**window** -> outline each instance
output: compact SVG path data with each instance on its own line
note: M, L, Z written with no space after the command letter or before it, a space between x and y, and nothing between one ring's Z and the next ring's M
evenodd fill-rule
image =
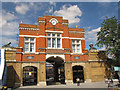
M75 56L74 59L80 59L80 57L79 56Z
M29 50L29 43L25 43L25 52L28 52Z
M25 37L24 40L24 49L25 47L24 51L27 52L35 52L35 39L33 38Z
M51 46L51 38L47 38L47 47L50 48Z
M72 45L73 53L81 53L81 41L79 40L72 40Z
M57 33L47 33L47 48L61 48L62 47L61 42L61 34Z
M27 56L27 59L34 59L34 56Z
M60 44L61 46L60 42L60 38L57 38L57 47L60 48L61 47Z

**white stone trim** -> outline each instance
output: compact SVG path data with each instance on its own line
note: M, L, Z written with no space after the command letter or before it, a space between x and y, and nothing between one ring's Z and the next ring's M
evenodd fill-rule
M73 67L77 65L78 65L83 67L83 71L85 67L85 63L81 62L76 62L74 63L73 61L72 66Z
M73 80L65 80L65 83L68 84L73 84Z
M38 69L39 69L38 65L39 67L38 63L39 64L38 62L34 63L28 62L26 63L22 63L22 68L28 66L33 66L37 68Z
M66 38L69 39L69 37L62 37L62 39Z
M64 48L46 48L46 49L50 50L48 49L54 49L52 50L57 49L59 50L60 49L64 50Z
M96 62L100 61L104 61L102 60L87 60L90 61L98 61Z
M41 35L37 36L33 35L19 35L19 37L37 37L35 38L44 37L46 38L48 36ZM62 39L66 38L71 39L76 39L85 40L85 38L77 38L65 37L61 37ZM63 33L63 31L56 31L56 33L61 33L59 32ZM53 32L55 32L54 30ZM48 32L49 32L49 31L48 30ZM51 32L51 31L50 30L50 32Z
M84 33L86 32L78 31L70 31L68 32L75 33Z
M37 37L35 38L43 37L47 37L42 35L37 36L31 35L19 35L19 37Z
M63 33L63 31L55 31L45 30L45 32L57 33Z
M43 20L41 20L37 22L41 23L45 23L45 21Z
M93 81L90 79L86 79L85 83L91 83Z
M22 54L35 54L44 53L46 52L22 52Z
M22 49L24 47L16 47L16 48L20 49L18 48Z
M68 38L71 39L78 39L85 40L85 38Z
M16 51L16 49L9 48L8 46L8 48L2 47L4 48L0 48L2 49L14 51Z
M37 86L46 86L46 82L38 82Z
M41 37L45 37L47 36L41 35L38 36Z
M63 54L46 54L46 59L50 58L48 57L52 57L56 58L57 56L63 58L61 59L65 60L65 55Z
M84 55L84 53L71 53L71 55Z
M70 25L68 23L64 23L64 22L61 24Z
M39 36L27 35L19 35L19 37L37 37Z
M7 60L5 61L10 61L15 62L17 60Z
M40 30L37 28L29 28L23 27L19 27L19 29L31 30Z
M99 50L91 50L88 52L99 52Z

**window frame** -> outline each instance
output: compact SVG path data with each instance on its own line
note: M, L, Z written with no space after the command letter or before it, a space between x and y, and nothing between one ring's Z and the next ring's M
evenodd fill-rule
M35 52L35 37L28 37L24 37L24 50L25 53L34 53ZM28 51L25 51L25 44L28 43ZM33 48L34 50L32 52L31 49L31 44L33 44L34 45ZM28 41L25 40L27 38L28 38ZM33 39L33 40L30 39L34 38Z
M53 33L49 32L47 34L47 48L50 49L61 49L62 47L62 34L61 33L57 33L51 32ZM50 41L50 45L48 45L48 38ZM59 41L60 45L58 45L58 39L61 39ZM55 39L55 44L53 42L53 39ZM56 46L54 47L53 47L53 43L54 45ZM48 35L49 35L49 36L48 37ZM54 36L53 37L53 35L54 35ZM49 46L51 47L48 47ZM59 46L61 47L58 47Z
M81 40L79 39L72 39L72 51L74 53L82 53ZM74 45L76 47L73 48ZM78 47L79 44L79 49ZM78 41L79 41L79 42L78 43ZM79 50L79 51L78 52L78 50Z

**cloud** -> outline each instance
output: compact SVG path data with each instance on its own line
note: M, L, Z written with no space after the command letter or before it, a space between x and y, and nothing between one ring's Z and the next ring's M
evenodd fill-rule
M100 28L94 29L88 32L89 34L92 33L92 34L97 32L101 30L99 29L102 27L98 27Z
M34 3L32 2L29 3L31 4L29 5L34 6Z
M25 4L21 4L21 5L15 7L16 12L23 15L27 13L26 12L29 10L29 6ZM33 5L32 2L31 5Z
M17 34L18 30L18 22L5 22L3 26L2 27L2 35L9 37L7 36L13 36Z
M52 1L49 2L50 6L47 11L44 12L47 13L53 14L54 8L56 7L56 3Z
M50 5L56 6L56 3L52 1L50 1Z
M7 12L4 10L3 9L2 18L2 23L1 22L0 24L2 24L2 28L1 26L0 28L2 29L2 34L1 32L0 37L2 37L2 43L3 45L7 43L8 41L11 42L13 43L11 44L15 44L16 42L16 37L18 33L18 27L19 23L15 20L17 20L17 18L14 14L14 13Z
M2 19L1 17L2 21L1 19L2 23L0 23L2 27L6 25L6 24L10 25L9 24L8 22L12 21L18 18L14 15L14 13L7 12L4 10L2 10Z
M86 30L84 31L87 31L91 29L91 26L86 26L88 27L82 27Z
M69 24L78 23L80 22L80 18L78 17L82 16L82 12L78 6L76 5L72 5L66 6L68 5L63 5L61 9L57 11L54 12L54 15L61 16L63 16L64 19L68 19L69 20Z
M11 13L7 12L7 14L5 10L2 11L3 15L2 19L4 20L8 20L6 21L17 19L17 17L13 14L15 13Z
M14 46L18 43L17 42L15 38L3 37L2 38L2 45L7 44L9 42L11 42L11 45Z
M99 28L91 30L91 31L86 32L86 41L92 42L96 42L97 38L97 32L100 31L101 27L99 27Z
M53 7L51 7L46 11L44 12L46 13L53 13Z
M0 13L0 28L2 28L2 15Z
M106 50L105 46L99 49L100 50Z

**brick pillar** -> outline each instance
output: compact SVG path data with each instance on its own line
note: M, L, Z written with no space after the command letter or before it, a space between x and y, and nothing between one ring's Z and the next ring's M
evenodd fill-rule
M21 71L20 75L22 76L20 76L21 86L23 86L23 68L21 66ZM22 64L22 63L21 62L21 64Z
M68 84L73 84L73 80L72 67L72 62L65 62L65 66L64 64L65 68L65 83Z
M40 62L39 65L38 78L38 86L46 86L46 62Z
M16 75L15 79L16 77L15 82L15 87L23 86L22 85L23 81L23 77L22 73L23 71L21 63L16 63Z

